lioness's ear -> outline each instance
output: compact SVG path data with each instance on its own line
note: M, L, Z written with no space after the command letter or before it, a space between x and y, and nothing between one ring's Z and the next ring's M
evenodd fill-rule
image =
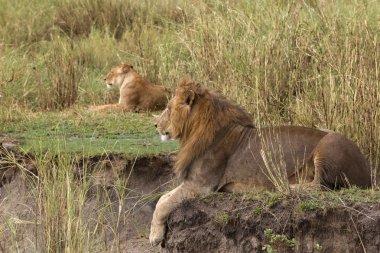
M122 69L123 73L127 73L131 68L134 68L132 66L127 64L123 64L122 67Z

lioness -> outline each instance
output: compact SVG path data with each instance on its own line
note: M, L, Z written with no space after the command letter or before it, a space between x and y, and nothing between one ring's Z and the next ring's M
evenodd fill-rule
M165 232L165 223L170 212L184 200L193 197L197 194L215 191L238 192L247 191L254 188L272 190L274 185L267 175L268 160L274 161L283 168L290 183L299 183L299 179L303 178L312 185L336 188L354 185L361 187L370 187L371 183L370 169L368 162L355 144L340 134L334 132L296 126L286 126L262 128L255 128L252 123L251 116L243 109L222 95L190 80L185 80L180 83L175 95L169 102L166 108L156 120L157 128L160 134L166 136L162 139L179 139L180 147L175 166L175 172L179 176L181 184L176 188L160 198L156 206L151 225L150 238L151 245L158 245L163 241Z
M111 69L104 79L109 89L115 86L120 87L120 96L118 104L111 104L100 106L91 107L90 110L92 111L117 110L138 112L159 110L164 109L170 95L170 90L162 86L155 85L147 81L133 69L133 66L126 64L121 64Z

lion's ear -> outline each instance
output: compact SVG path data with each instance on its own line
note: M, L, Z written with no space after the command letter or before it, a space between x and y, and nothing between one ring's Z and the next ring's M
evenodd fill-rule
M205 89L203 85L199 83L196 83L195 86L196 93L199 95L203 95L205 91Z
M181 87L185 89L188 89L189 85L193 82L191 80L187 75L186 77L182 79L179 83L179 87Z
M185 104L186 104L190 106L192 105L193 101L194 101L195 95L194 91L190 90L189 90L185 92L185 98L184 100Z

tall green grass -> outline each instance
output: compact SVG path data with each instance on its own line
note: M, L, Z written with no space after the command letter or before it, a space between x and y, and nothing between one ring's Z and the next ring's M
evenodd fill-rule
M8 189L1 191L5 196L0 203L0 207L3 212L0 218L0 250L6 252L23 252L27 249L31 252L124 252L127 235L130 226L141 226L142 236L146 236L146 229L143 224L133 225L132 218L138 209L147 204L157 197L157 193L143 194L127 188L128 181L133 170L133 165L128 175L124 174L125 167L119 165L113 160L106 158L98 163L94 163L80 156L74 156L62 153L41 153L26 162L13 153L2 150L0 164L2 169L12 168L17 170L14 187L20 187L20 192L14 189ZM5 210L3 205L9 205L10 201L14 210ZM25 184L22 188L16 184Z

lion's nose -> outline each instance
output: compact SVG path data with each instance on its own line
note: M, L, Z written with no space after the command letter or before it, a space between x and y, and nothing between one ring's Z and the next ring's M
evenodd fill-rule
M106 78L105 78L102 80L106 81Z
M156 127L154 128L157 128L157 124L153 125Z

